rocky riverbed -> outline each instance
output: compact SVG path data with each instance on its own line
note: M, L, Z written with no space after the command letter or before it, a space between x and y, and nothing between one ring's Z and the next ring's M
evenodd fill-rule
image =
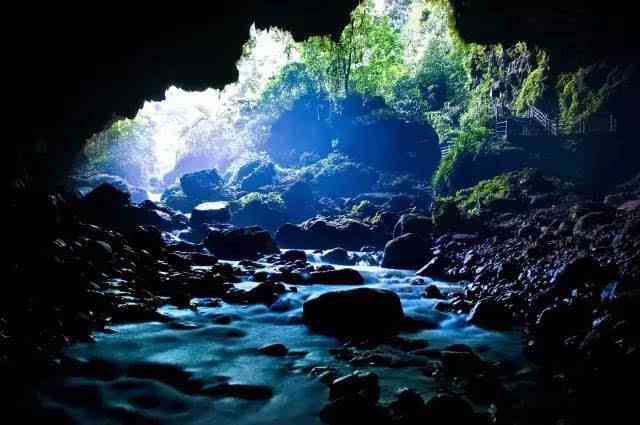
M82 198L67 192L50 195L45 209L29 191L16 190L10 214L10 283L2 299L0 359L6 386L13 389L11 403L35 418L64 423L363 423L422 423L426 421L510 424L584 423L585 418L621 417L632 403L625 386L638 380L639 189L632 185L597 201L548 189L543 201L523 182L518 199L501 201L472 216L451 207L436 207L431 215L415 210L375 212L374 219L359 220L350 216L316 217L298 225L284 225L274 234L255 226L190 224L189 217L149 201L135 205L119 189L102 185ZM513 208L527 200L528 208Z

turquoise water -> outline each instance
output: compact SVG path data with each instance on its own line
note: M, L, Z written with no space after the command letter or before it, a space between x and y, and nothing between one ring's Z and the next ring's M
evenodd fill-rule
M159 311L175 319L172 323L147 323L115 326L107 333L95 333L95 343L74 345L67 350L68 357L83 361L99 359L124 368L130 363L147 362L171 365L192 374L195 379L207 383L220 383L267 385L273 389L273 397L267 400L244 400L237 398L215 398L186 394L167 384L157 380L126 377L106 380L76 376L66 376L44 384L38 394L38 403L46 409L60 413L82 424L138 423L181 424L305 424L321 423L316 416L329 396L326 387L308 373L309 369L316 366L336 367L339 373L349 373L356 368L333 357L328 350L342 347L342 342L335 338L310 332L302 323L302 305L305 300L327 291L350 289L346 286L313 285L298 287L298 293L286 293L272 306L223 304L219 307L199 307L196 311L166 306ZM465 316L439 312L433 308L437 301L420 297L425 287L410 284L414 272L383 269L370 266L355 266L365 276L366 286L394 290L400 297L406 315L430 320L436 328L403 335L406 339L427 340L430 348L439 349L451 344L467 344L487 359L524 366L519 332L493 332L467 325ZM435 380L416 367L390 368L360 366L356 367L376 372L380 378L382 402L387 402L399 387L415 388L427 399L438 388ZM259 354L256 348L273 343L283 343L294 354L283 357L271 357ZM459 290L459 285L426 280L440 287L443 292ZM229 316L229 324L216 324L220 316ZM238 286L249 288L256 283L244 282Z

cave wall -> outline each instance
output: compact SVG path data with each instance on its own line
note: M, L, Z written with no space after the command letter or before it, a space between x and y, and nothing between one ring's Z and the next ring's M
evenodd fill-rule
M10 154L5 156L9 173L15 176L27 165L49 183L56 182L67 172L73 158L87 137L103 128L115 117L133 116L145 100L161 100L166 88L172 85L195 90L211 86L220 87L238 77L235 64L248 37L251 22L262 28L274 25L290 30L298 41L314 34L331 34L336 38L348 21L350 11L358 0L218 0L207 4L184 4L164 5L160 3L134 4L129 3L24 5L5 11L5 22L10 23L6 86L12 98L10 127L19 131L8 142ZM637 61L638 47L635 42L638 31L627 3L616 0L605 5L589 6L580 1L519 0L451 0L458 30L465 40L482 43L509 42L522 39L551 49L556 60L553 66L571 68L604 56L616 58L622 62Z

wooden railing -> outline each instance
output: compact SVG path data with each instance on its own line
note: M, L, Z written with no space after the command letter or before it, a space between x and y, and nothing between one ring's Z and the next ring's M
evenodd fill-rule
M575 125L565 125L560 123L558 117L551 117L535 106L530 106L524 117L512 116L500 116L496 109L495 137L501 139L506 139L512 135L535 136L535 135L546 134L556 136L567 135L602 133L615 133L618 129L618 125L617 120L612 113L602 113L592 114L588 120L581 121Z

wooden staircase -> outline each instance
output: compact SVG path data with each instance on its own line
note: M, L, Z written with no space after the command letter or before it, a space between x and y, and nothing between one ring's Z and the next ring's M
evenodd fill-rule
M617 120L612 113L603 113L593 114L588 120L584 120L577 124L577 128L562 126L557 116L551 116L534 106L529 106L527 112L522 116L518 116L506 114L500 114L496 108L495 135L497 139L505 140L512 136L538 136L542 135L561 136L567 136L600 133L613 133L617 132Z

